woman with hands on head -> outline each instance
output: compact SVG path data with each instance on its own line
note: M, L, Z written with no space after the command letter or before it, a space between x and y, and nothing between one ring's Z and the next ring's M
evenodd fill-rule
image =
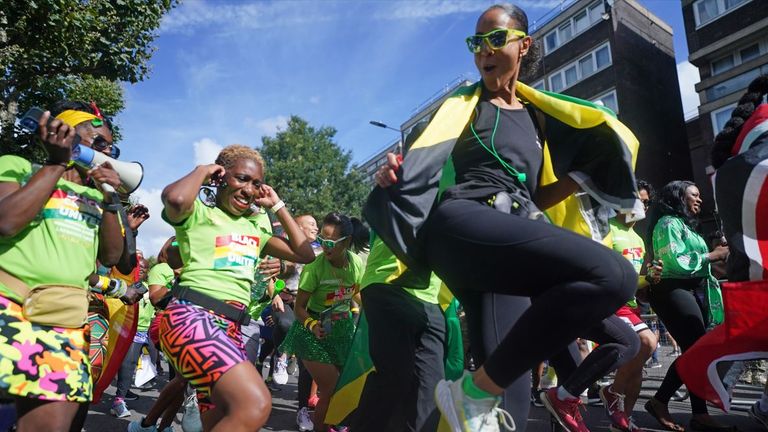
M108 162L89 170L71 164L72 142L77 133L82 138L81 145L92 146L94 135L111 144L111 132L96 115L76 110L65 110L49 123L50 113L44 113L39 122L39 137L48 155L46 162L41 166L16 156L8 155L0 157L0 319L4 324L0 329L0 389L16 397L19 431L67 431L79 407L92 401L92 386L88 354L89 332L86 324L88 307L88 281L97 260L107 266L115 265L123 250L123 238L113 194L103 193L98 188L106 183L116 189L120 186L120 178Z
M265 168L262 156L254 149L241 145L229 145L220 152L214 164L198 166L190 173L165 188L162 195L164 205L163 218L175 228L177 241L184 265L178 286L172 291L175 299L168 305L160 323L160 345L172 365L197 389L204 429L220 431L256 431L265 423L271 409L269 392L255 368L246 358L240 327L250 320L245 306L249 303L257 258L263 252L275 257L306 264L314 260L312 248L275 191L263 182ZM258 226L249 218L253 204L268 209L277 216L289 238L273 237ZM215 203L211 208L197 198L200 187L210 184L217 188ZM205 359L199 363L193 362L194 358Z

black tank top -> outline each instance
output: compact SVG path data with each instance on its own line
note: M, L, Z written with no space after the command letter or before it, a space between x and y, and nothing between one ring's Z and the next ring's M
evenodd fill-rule
M473 122L475 132L489 150L491 147L491 140L498 110L499 119L494 141L494 146L498 155L519 172L527 174L525 182L521 183L504 168L497 158L482 146L468 126L459 138L453 149L452 155L456 176L456 184L450 187L444 192L443 199L474 199L485 198L502 191L522 190L530 198L535 194L543 158L542 145L530 114L526 108L512 110L499 108L487 101L480 101L475 109L475 116Z

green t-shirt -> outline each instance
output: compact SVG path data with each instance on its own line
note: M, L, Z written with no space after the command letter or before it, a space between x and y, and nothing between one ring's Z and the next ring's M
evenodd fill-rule
M152 304L147 293L139 301L139 317L137 325L137 331L148 331L150 325L155 313L155 308ZM142 285L147 285L142 282Z
M664 216L656 224L653 231L653 245L655 253L655 258L663 262L662 278L692 278L709 276L710 266L707 256L709 252L708 246L702 237L685 224L681 218L672 216Z
M255 267L262 248L271 237L270 233L259 227L251 218L232 216L217 207L208 207L199 200L195 200L192 214L182 222L176 224L169 222L163 210L162 218L174 226L181 257L184 264L180 278L180 285L187 286L194 290L221 301L235 301L247 305L250 301L250 292L254 279Z
M169 289L173 288L172 287L175 276L172 268L166 263L158 263L152 267L148 273L147 282L148 285L159 285L164 286Z
M349 310L349 303L352 298L359 290L363 272L362 260L355 254L348 252L349 265L346 269L334 268L324 255L320 255L311 263L304 266L299 280L299 290L311 293L308 305L308 310L317 313L321 312L327 308L338 303L347 303L339 306L336 312L344 312Z
M257 302L262 298L268 287L269 280L262 275L257 269L254 269L254 281L251 287L250 293L251 303ZM265 212L261 211L249 217L250 220L264 231L270 233L270 236L273 232L271 222L268 216ZM256 265L260 264L261 256L256 261Z
M644 243L641 237L636 233L632 227L628 227L615 219L609 221L613 245L612 243L613 250L619 253L627 259L633 266L639 276L643 264L645 253ZM637 308L637 303L634 298L626 304L633 308Z
M383 242L377 235L373 240L361 284L362 289L374 283L381 283L388 284L398 273L404 269L404 265L398 263L397 259L393 253ZM428 288L424 289L414 289L403 287L406 291L418 299L431 304L438 304L438 295L443 282L432 272Z
M30 224L13 237L0 238L0 268L32 287L47 284L51 284L81 287L88 290L87 278L95 271L99 241L98 233L102 217L102 211L98 204L103 201L103 195L95 189L59 179L47 202ZM25 184L35 172L30 162L17 156L5 155L0 158L0 182ZM0 283L0 294L16 300L21 300L6 287Z

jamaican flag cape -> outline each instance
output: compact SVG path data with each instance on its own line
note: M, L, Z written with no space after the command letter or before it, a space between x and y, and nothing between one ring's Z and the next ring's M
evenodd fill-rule
M578 183L582 190L546 211L552 223L602 242L609 232L608 219L612 210L633 213L637 219L643 216L642 206L637 198L634 168L639 143L630 130L619 121L609 109L577 98L536 90L518 81L517 96L536 110L544 136L543 163L539 183L545 185L556 182L559 177L568 175ZM442 104L425 130L410 148L403 161L398 183L387 188L376 187L369 196L363 211L364 216L371 226L404 265L406 269L394 283L416 288L427 286L430 271L425 264L424 250L418 235L438 197L439 189L452 181L443 168L452 165L450 158L455 143L471 120L482 92L482 82L458 89Z

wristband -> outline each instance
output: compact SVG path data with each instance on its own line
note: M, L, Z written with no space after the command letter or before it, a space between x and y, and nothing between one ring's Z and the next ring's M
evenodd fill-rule
M110 278L100 275L99 274L97 283L95 284L93 288L97 288L102 293L108 289L110 282Z
M307 317L304 321L302 325L306 328L308 328L307 326L309 322L313 320L313 318L311 317Z
M318 325L319 321L317 320L313 320L310 324L309 328L307 329L311 332L313 331L314 327Z
M117 213L122 209L122 205L119 203L102 203L104 202L100 203L100 207L103 211L113 213Z
M119 298L125 295L127 291L127 284L123 281L119 279L111 279L107 288L103 294L109 297Z
M270 208L272 209L270 209L272 213L276 213L285 206L285 204L283 200L279 200L275 205Z
M44 165L56 165L61 166L65 168L65 170L70 168L74 165L74 161L72 160L71 160L67 162L59 162L48 160L46 161L45 161Z
M353 314L358 314L360 312L359 308L355 307L354 307L350 309L350 312Z

